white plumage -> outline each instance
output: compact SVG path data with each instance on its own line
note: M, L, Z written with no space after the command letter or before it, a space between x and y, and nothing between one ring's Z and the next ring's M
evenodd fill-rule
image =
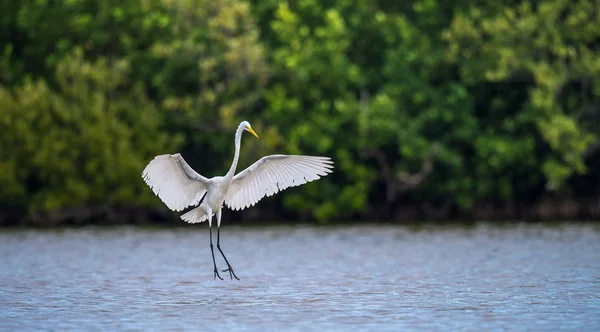
M174 211L180 211L189 206L198 204L208 189L209 180L194 171L185 161L179 153L171 155L166 154L157 156L147 165L142 174L145 181L159 198L166 204L168 208Z
M261 199L266 196L271 196L290 187L298 186L318 179L322 176L327 175L333 167L330 158L324 157L317 157L297 155L271 155L262 158L238 174L234 176L232 183L225 199L225 203L231 210L241 210L254 205Z
M248 131L258 138L255 132L247 121L241 121L235 135L235 152L232 164L226 175L222 177L218 176L209 179L195 172L185 161L179 153L171 155L166 154L157 156L147 165L142 174L144 180L158 197L173 211L181 211L187 207L196 205L202 201L201 205L180 216L183 220L189 223L198 223L208 219L210 231L212 224L212 216L216 214L218 227L220 227L221 211L224 203L233 210L240 210L254 205L264 197L272 195L282 190L316 180L332 172L333 162L327 157L321 157L297 155L272 155L263 157L240 173L234 176L239 157L241 138L243 131ZM217 239L217 247L227 262L229 274L235 276L233 270L221 250ZM215 277L219 276L215 265ZM212 253L212 234L210 240Z

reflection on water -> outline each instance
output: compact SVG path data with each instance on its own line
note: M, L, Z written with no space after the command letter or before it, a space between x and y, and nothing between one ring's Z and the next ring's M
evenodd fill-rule
M222 274L225 280L213 280L207 228L205 224L198 227L172 230L153 230L130 228L93 229L53 231L7 231L0 233L0 330L150 330L346 330L350 328L369 330L520 330L600 330L600 227L592 225L568 225L550 226L532 225L410 228L398 226L324 227L277 227L259 228L223 227L221 245L241 281L230 280L228 274ZM226 268L217 252L218 267Z

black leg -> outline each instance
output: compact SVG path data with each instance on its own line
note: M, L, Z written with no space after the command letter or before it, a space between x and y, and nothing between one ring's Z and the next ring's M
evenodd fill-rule
M235 274L232 267L231 266L228 261L220 247L220 228L218 225L217 238L217 247L224 259L228 267L227 269L221 271L224 272L228 272L230 273L230 277L232 280L234 276L237 280L240 280Z
M210 243L210 247L213 261L214 269L214 279L216 279L216 277L219 277L219 279L223 280L223 279L219 274L217 269L215 260L214 255L213 245L212 240L212 228L213 227L209 226ZM218 248L218 243L217 246Z

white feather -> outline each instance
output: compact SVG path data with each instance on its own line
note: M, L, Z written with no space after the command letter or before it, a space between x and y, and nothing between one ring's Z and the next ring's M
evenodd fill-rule
M185 161L179 153L171 155L167 154L157 156L147 165L142 174L144 180L158 197L166 204L168 208L174 211L180 211L189 206L198 204L208 189L210 184L210 180L195 172Z
M208 217L204 211L199 207L197 207L180 216L180 218L188 223L200 223L204 221L208 220Z
M225 204L233 210L241 210L254 205L264 197L272 195L287 188L301 185L318 179L332 172L333 166L333 162L327 157L320 157L296 155L270 155L262 158L238 174L234 176L230 187L225 198Z

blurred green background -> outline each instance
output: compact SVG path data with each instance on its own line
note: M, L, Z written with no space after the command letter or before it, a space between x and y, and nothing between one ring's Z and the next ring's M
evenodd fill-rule
M0 225L42 225L132 223L154 220L179 225L178 215L170 213L140 178L142 169L157 154L181 152L190 165L205 176L224 175L233 157L233 132L242 119L250 122L261 138L244 135L239 170L265 155L275 153L332 156L337 167L331 176L263 200L256 206L240 213L224 212L225 222L251 220L314 220L323 223L345 220L570 219L600 218L600 9L597 1L480 1L254 0L62 0L0 0Z

